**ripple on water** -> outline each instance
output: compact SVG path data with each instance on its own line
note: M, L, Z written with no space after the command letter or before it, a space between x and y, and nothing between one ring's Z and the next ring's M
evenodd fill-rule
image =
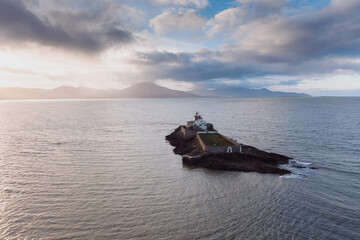
M332 239L359 239L360 212L359 201L360 184L358 158L358 141L360 112L353 111L358 104L359 99L341 99L329 101L315 99L178 99L82 101L0 102L0 229L0 239ZM283 167L291 170L293 174L281 176L253 173L221 172L183 166L180 157L172 153L172 149L163 138L180 123L184 122L193 115L193 109L203 109L204 116L225 134L257 147L292 156L296 160ZM339 111L347 111L347 116L343 118Z

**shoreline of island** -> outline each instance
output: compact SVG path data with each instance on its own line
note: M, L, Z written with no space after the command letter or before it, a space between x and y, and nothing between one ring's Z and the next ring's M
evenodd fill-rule
M195 116L195 121L188 121L186 125L181 125L170 134L165 137L169 144L175 147L173 150L175 154L182 155L183 164L188 166L199 167L216 170L230 171L251 172L270 174L277 174L282 175L292 173L289 170L281 168L280 165L287 164L291 158L283 155L264 151L248 145L243 144L224 136L216 131L211 124L205 122L197 112Z

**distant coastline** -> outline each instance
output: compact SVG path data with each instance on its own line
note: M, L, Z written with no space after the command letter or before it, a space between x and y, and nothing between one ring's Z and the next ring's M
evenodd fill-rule
M224 97L247 98L256 98L291 97L312 97L309 95L300 93L278 92L274 92L267 89L260 89L238 88L227 89L207 90L189 92L174 90L159 86L155 84L147 82L136 84L122 90L112 89L100 89L81 87L64 86L52 89L26 88L19 88L15 87L9 88L0 88L0 100L15 100L38 99L95 99L118 98L190 98L213 97Z

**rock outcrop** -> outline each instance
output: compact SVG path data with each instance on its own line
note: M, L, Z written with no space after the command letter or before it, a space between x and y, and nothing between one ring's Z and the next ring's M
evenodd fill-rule
M279 168L279 164L287 164L291 158L280 154L265 152L254 147L242 144L242 153L210 153L203 151L201 146L196 137L191 137L185 138L178 127L176 130L165 138L174 148L174 153L183 156L182 160L184 165L188 165L216 170L251 172L278 174L282 175L292 173L288 170Z

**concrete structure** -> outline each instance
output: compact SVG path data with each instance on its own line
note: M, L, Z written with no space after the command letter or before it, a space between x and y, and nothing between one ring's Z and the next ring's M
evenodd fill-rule
M187 138L196 136L197 139L202 147L204 151L213 153L234 152L241 152L241 144L219 133L214 129L212 124L205 121L197 111L194 117L195 117L195 121L187 121L187 124L185 126L181 126L181 131L183 135ZM221 144L217 144L214 142L209 141L205 143L200 134L215 134L206 136L209 138L216 137Z

